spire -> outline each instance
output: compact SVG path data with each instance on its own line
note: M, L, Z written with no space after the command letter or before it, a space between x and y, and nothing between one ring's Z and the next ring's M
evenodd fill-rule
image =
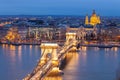
M93 10L92 16L97 16L95 10Z
M93 14L96 14L95 10L93 10Z

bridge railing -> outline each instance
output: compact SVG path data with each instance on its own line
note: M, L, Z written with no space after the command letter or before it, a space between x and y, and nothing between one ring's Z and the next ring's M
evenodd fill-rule
M51 60L49 60L40 70L36 72L36 74L32 76L29 80L34 80L32 79L40 80L41 80L41 79L43 75L47 69L48 68L49 68L51 64Z
M73 40L71 41L70 42L70 43L66 45L65 44L59 52L58 50L58 59L60 59L60 57L61 57L73 47L75 45L72 44L74 40Z

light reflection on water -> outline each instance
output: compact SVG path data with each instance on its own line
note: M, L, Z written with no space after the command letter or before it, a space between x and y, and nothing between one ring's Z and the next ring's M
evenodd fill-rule
M80 54L77 54L75 52L74 56L67 66L65 67L64 72L65 74L63 76L63 80L119 80L120 72L120 57L119 59L120 55L120 49L116 47L110 48L105 48L89 47L81 47L80 50L82 50L78 53ZM76 56L76 54L77 55L77 59Z
M38 46L32 46L32 47L28 45L21 46L5 45L0 45L0 80L23 80L21 79L27 75L27 74L31 72L36 65L37 63L37 61L40 57L40 47Z
M105 48L107 49L102 48L92 47L82 47L78 50L80 50L80 52L72 53L67 54L67 57L70 58L71 58L68 63L63 70L64 71L64 75L62 77L60 76L53 77L49 77L45 80L116 80L120 75L120 48L115 47L111 48ZM36 65L37 63L37 61L40 57L40 46L36 46L28 45L21 46L5 45L0 45L0 80L2 79L3 80L22 80L23 77L27 75L26 74L30 73ZM73 56L72 58L70 57Z

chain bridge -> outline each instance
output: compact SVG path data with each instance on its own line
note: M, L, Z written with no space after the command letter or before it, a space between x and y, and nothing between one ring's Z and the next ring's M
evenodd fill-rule
M77 42L76 37L76 33L72 33L68 32L67 34L66 32L66 41L62 47L61 47L56 43L41 43L41 57L37 65L32 72L33 73L28 74L23 80L44 80L45 77L49 75L57 75L59 74L61 70L59 69L60 67L60 63L61 65L62 59L63 61L65 57L67 52L72 51L76 51L77 49L76 47L79 42Z

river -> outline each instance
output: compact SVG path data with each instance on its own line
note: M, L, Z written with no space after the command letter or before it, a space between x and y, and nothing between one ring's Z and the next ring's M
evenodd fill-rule
M120 72L120 48L115 47L111 48L106 48L88 47L81 47L80 50L80 52L72 53L73 57L71 58L69 62L68 62L63 70L64 71L64 75L60 78L57 77L56 79L54 78L48 79L51 80L119 80ZM36 65L40 57L40 46L24 45L20 46L6 45L0 45L0 80L22 80L28 73L32 72L32 71Z

